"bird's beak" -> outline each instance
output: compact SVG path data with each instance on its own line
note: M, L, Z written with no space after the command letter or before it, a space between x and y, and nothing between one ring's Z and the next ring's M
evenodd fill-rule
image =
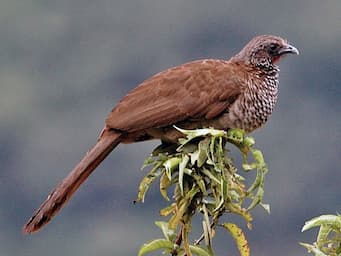
M290 54L294 54L299 55L299 52L297 48L289 44L286 44L286 45L282 47L283 48L279 50L279 55Z

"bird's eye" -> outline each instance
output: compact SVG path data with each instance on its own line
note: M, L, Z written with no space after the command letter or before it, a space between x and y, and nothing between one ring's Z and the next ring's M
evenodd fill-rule
M275 51L278 47L278 45L274 43L270 44L270 47L269 47L271 51Z

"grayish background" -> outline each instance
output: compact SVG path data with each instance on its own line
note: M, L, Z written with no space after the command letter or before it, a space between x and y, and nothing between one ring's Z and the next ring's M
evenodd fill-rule
M253 255L308 255L298 244L299 241L311 241L316 232L299 232L305 220L320 214L340 212L340 154L341 124L340 120L341 42L341 0L291 0L281 1L213 0L111 0L83 1L79 0L39 1L2 0L0 4L0 175L0 255L135 255L142 242L162 235L152 222L160 218L157 212L162 205L156 186L148 194L145 204L131 205L136 195L137 185L143 175L139 170L144 159L158 142L119 146L91 177L61 213L41 232L31 236L21 234L22 225L55 185L59 182L95 142L107 114L119 99L149 76L168 67L201 58L227 58L237 52L253 36L266 33L283 36L300 49L301 56L290 56L281 62L280 98L275 113L264 128L254 133L258 147L262 149L271 169L266 181L266 202L271 204L272 212L269 216L260 209L255 210L253 230L247 232ZM227 234L219 231L216 246L217 255L237 255L234 243Z

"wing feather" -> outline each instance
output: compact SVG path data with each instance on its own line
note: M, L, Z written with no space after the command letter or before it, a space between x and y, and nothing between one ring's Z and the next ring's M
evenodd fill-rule
M134 89L121 100L107 117L106 124L111 128L117 129L122 131L133 132L155 127L163 127L183 121L189 118L202 118L211 119L217 116L226 110L239 94L241 90L241 86L235 78L235 73L227 61L215 60L202 60L181 65L167 70L157 74L150 78Z

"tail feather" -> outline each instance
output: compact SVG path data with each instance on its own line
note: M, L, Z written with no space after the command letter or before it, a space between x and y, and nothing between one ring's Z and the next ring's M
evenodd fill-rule
M121 133L104 129L99 139L96 144L74 168L64 180L59 184L55 188L41 205L34 213L33 215L23 228L23 233L32 233L37 231L50 221L69 200L76 191L95 169L121 141Z

